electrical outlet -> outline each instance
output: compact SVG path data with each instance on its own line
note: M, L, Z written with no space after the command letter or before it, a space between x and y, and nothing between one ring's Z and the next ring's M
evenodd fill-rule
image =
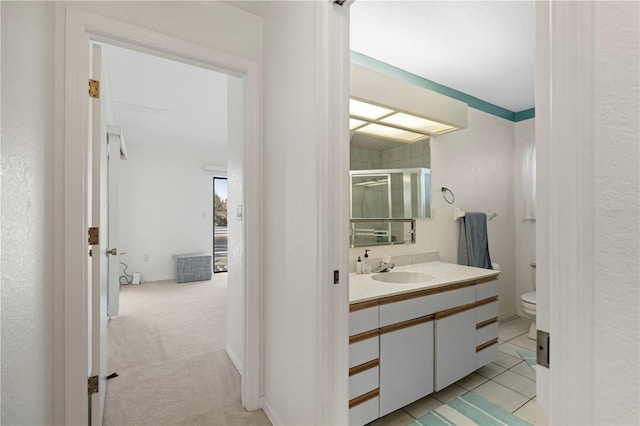
M147 262L149 261L149 254L145 254L144 257L144 261Z

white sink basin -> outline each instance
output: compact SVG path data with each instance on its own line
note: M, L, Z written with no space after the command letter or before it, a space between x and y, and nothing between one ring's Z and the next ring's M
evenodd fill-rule
M426 282L434 278L433 276L423 273L418 272L392 271L393 272L380 273L373 275L372 278L374 280L387 283L398 283L402 284Z

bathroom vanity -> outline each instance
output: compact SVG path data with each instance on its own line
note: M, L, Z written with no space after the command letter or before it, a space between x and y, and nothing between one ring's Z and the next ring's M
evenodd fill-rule
M432 262L398 267L394 271L378 274L350 274L349 355L349 424L363 425L398 409L418 399L444 388L494 360L498 352L498 271L475 268L441 262Z

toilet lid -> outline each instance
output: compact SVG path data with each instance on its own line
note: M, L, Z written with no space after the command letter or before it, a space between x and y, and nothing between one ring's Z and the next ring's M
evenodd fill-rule
M521 295L521 300L531 304L536 304L536 293L535 291L533 292L525 293Z

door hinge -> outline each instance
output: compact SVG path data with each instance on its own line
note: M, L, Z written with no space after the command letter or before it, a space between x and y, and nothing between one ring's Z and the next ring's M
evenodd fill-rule
M550 345L550 333L541 330L537 330L537 339L536 362L538 365L549 368L550 360L550 353L549 349Z
M99 389L99 376L95 375L96 376L90 376L88 379L88 394L91 394L98 393Z
M99 98L100 96L100 82L97 80L90 79L89 82L89 96L92 98Z
M99 243L99 228L97 227L90 227L88 230L88 244L91 245L98 245Z

